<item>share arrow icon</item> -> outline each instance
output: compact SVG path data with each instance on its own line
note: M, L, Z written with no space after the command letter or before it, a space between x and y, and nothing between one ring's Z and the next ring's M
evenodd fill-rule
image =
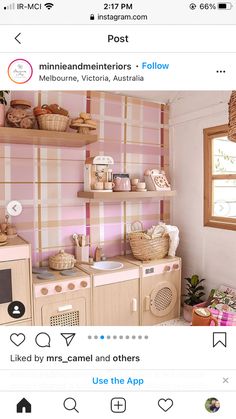
M61 333L61 336L65 339L67 347L69 347L76 334L74 333Z

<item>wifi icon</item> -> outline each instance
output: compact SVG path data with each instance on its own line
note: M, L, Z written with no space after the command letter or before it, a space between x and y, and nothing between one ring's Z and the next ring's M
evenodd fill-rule
M52 3L45 3L44 6L49 10L55 5Z

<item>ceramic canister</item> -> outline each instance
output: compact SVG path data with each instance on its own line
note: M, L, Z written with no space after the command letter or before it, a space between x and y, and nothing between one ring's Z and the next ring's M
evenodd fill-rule
M113 186L113 190L118 192L119 191L131 191L131 183L129 178L125 177L117 177L114 179Z

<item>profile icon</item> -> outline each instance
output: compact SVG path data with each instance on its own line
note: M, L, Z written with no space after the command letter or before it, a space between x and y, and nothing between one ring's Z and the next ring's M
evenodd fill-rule
M205 406L206 410L210 413L214 413L218 412L218 411L220 408L220 403L218 399L213 397L214 398L208 398L206 401Z
M15 305L13 308L13 309L12 313L16 315L20 314L20 310L18 305Z
M8 312L9 316L13 318L14 319L18 319L24 316L25 312L25 306L22 302L18 301L12 301L8 306Z

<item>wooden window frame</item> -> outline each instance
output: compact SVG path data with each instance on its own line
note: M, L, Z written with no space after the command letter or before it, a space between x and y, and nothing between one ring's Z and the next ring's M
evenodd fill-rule
M212 140L218 137L227 136L228 130L228 125L222 125L209 128L203 130L204 136L204 226L212 227L230 230L236 230L236 219L234 218L212 216L212 207L213 187L212 189L213 180L228 179L236 179L236 175L231 174L225 175L213 175L212 170Z

